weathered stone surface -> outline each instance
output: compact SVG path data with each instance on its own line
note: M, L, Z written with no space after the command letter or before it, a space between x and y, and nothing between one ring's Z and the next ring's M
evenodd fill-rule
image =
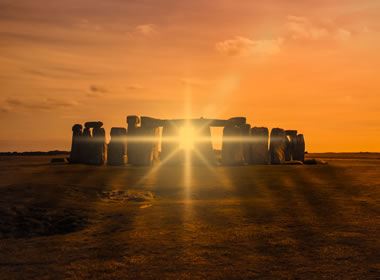
M127 116L128 131L127 134L127 159L128 163L134 164L138 159L137 160L138 155L137 148L138 144L136 140L137 136L138 138L137 131L138 127L137 126L140 122L140 118L137 116Z
M251 129L251 159L250 163L253 164L261 164L265 165L269 164L270 160L268 144L269 140L269 132L268 128L264 127L255 127Z
M250 136L251 126L250 124L246 124L242 126L242 134L241 132L242 137L243 147L243 151L244 163L249 164L251 161L251 149Z
M212 165L216 164L216 158L215 154L213 150L211 138L211 130L209 126L203 124L199 124L199 126L195 127L196 135L194 150L190 151L191 161L192 164L199 165L209 164ZM197 137L199 139L197 142Z
M239 165L243 164L244 160L243 149L243 143L239 140L242 134L242 130L241 127L233 126L232 123L224 127L223 132L222 154L221 163L224 165Z
M304 162L305 158L305 145L304 136L301 134L300 134L295 137L294 145L294 149L293 160L301 161Z
M147 126L156 128L157 127L163 126L163 121L159 119L152 118L144 116L142 116L141 119L141 125L142 127L146 127Z
M286 159L285 155L287 147L286 136L285 132L283 129L279 128L273 128L271 132L270 141L270 150L271 164L279 164L284 163Z
M139 166L148 166L152 165L155 157L154 152L155 151L159 141L159 137L157 137L158 133L157 132L158 128L146 126L147 127L137 127L135 136L142 140L139 141L132 146L134 150L133 153L133 157L129 163Z
M287 136L296 136L298 132L296 131L298 130L286 130L285 132Z
M107 156L107 164L112 165L123 165L126 163L127 159L126 155L127 147L126 142L127 132L126 128L120 127L113 127L110 132L111 138L109 145L108 143Z
M90 163L93 164L98 165L102 165L105 163L107 153L105 139L105 132L104 128L95 127L92 134L93 134L91 143L92 149L91 147Z
M81 144L82 138L82 133L83 135L82 129L82 125L78 124L75 124L72 128L73 134L72 139L72 143L70 157L70 163L81 163L81 156L82 142Z
M149 164L148 163L148 158L147 153L151 153L150 158L150 164L159 159L159 148L160 130L159 126L163 126L164 122L163 121L159 119L142 116L141 119L141 127L145 129L145 132L141 132L147 136L144 137L148 137L152 138L151 145L151 150L148 142L143 148L143 152L144 150L146 154L145 159L145 165Z
M127 116L127 119L128 129L132 128L132 127L136 128L139 123L140 125L140 118L138 116L132 115L131 116Z
M103 123L99 121L95 122L95 121L93 122L86 122L85 124L85 128L101 128L103 125Z
M81 151L80 153L81 163L85 163L88 164L91 162L90 157L90 156L92 152L92 137L90 128L84 128L81 141Z
M82 133L83 126L80 124L76 124L72 127L72 131L74 132L77 131L81 131Z
M318 165L316 164L327 165L328 163L328 162L321 159L307 159L302 163L309 165Z
M178 141L178 129L176 125L169 121L166 121L162 131L161 155L161 161L170 164L179 164L181 161L181 156L179 152L180 144Z
M244 117L236 117L228 119L228 122L231 122L233 126L237 126L240 127L244 125L245 123L246 125L246 118Z
M301 161L297 161L291 160L292 161L288 161L283 164L287 165L301 165L305 164Z
M292 159L292 150L291 143L288 137L289 136L285 136L286 145L285 154L285 161L291 161Z

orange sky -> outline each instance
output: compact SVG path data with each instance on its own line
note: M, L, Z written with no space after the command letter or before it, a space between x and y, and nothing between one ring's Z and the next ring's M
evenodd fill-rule
M102 120L108 133L111 126L125 126L125 117L130 114L145 115L162 118L175 118L184 116L185 101L191 99L193 117L218 118L245 116L251 125L297 129L305 135L307 150L311 152L340 151L380 151L380 82L379 78L380 54L380 2L376 0L311 0L307 1L285 0L268 0L264 1L242 0L231 1L223 0L164 0L83 0L52 1L48 0L0 0L0 127L0 151L12 151L69 149L71 142L71 125L91 120Z

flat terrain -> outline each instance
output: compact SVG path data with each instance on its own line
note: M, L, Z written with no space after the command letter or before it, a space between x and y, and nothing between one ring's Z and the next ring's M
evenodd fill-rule
M92 166L60 164L50 164L50 157L0 157L0 279L376 279L380 278L380 154L321 154L308 156L326 159L329 165L294 166L194 167L190 168L165 166L160 168Z

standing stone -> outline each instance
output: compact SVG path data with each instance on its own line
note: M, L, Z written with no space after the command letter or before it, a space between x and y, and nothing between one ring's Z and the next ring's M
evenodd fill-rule
M112 165L124 165L126 162L126 153L127 149L126 142L127 131L125 128L121 127L112 127L110 133L111 139L107 149L107 164Z
M241 129L242 129L242 138L243 152L244 162L245 164L249 164L251 161L251 152L250 135L251 125L249 124L244 124Z
M285 153L285 161L291 161L292 159L292 152L291 143L288 137L288 136L285 135L286 146Z
M105 137L105 132L104 128L96 127L93 130L93 134L91 146L92 146L92 153L90 156L91 160L90 161L91 164L99 165L103 165L105 163L107 154L106 148Z
M305 145L304 136L301 134L300 134L295 137L294 152L293 156L293 160L305 162Z
M284 163L286 159L285 155L287 147L286 135L284 130L280 128L273 128L271 132L270 141L270 149L271 163L274 164L280 164Z
M159 149L160 135L160 131L159 127L163 125L163 122L159 119L152 118L150 117L142 116L141 119L141 127L145 128L147 131L143 133L147 134L147 137L150 137L152 141L151 142L151 165L155 161L159 159ZM148 145L147 148L148 150Z
M191 151L190 155L192 164L201 165L205 164L206 162L211 165L216 164L216 157L212 147L211 132L210 126L209 126L204 122L198 122L194 128L196 135L195 143L194 144L194 149L198 152Z
M265 165L269 164L270 160L269 152L268 148L269 136L269 132L268 128L264 127L254 127L251 131L251 145L250 143L251 149L251 159L250 163L253 164L261 164Z
M138 125L140 122L140 118L137 116L127 116L128 131L127 136L127 159L128 163L133 164L138 160L138 154L137 147L138 149L137 137L137 133Z
M241 140L240 142L242 131L241 127L235 126L233 122L228 122L228 124L224 127L223 132L222 155L221 163L224 165L240 165L244 162L243 147Z
M176 125L172 122L167 120L164 124L162 132L161 157L161 161L166 163L169 164L177 164L181 163L181 155L179 151L180 145L178 141L178 129Z
M81 163L83 163L87 164L91 163L91 157L90 159L92 152L92 137L90 128L85 127L83 131L81 145Z
M150 166L153 164L154 156L153 150L160 138L156 139L156 132L158 128L146 126L144 127L140 127L136 128L136 136L140 139L133 147L135 150L135 156L131 163L138 166Z
M72 128L73 134L72 139L72 143L70 157L70 163L81 163L81 154L82 142L81 144L82 136L82 125L78 124L75 124Z

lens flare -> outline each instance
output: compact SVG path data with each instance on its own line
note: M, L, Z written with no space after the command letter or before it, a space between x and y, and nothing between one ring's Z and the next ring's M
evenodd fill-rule
M191 126L188 125L188 126L181 127L179 130L179 138L180 148L185 150L189 151L194 149L194 145L196 140L196 136L195 129Z

